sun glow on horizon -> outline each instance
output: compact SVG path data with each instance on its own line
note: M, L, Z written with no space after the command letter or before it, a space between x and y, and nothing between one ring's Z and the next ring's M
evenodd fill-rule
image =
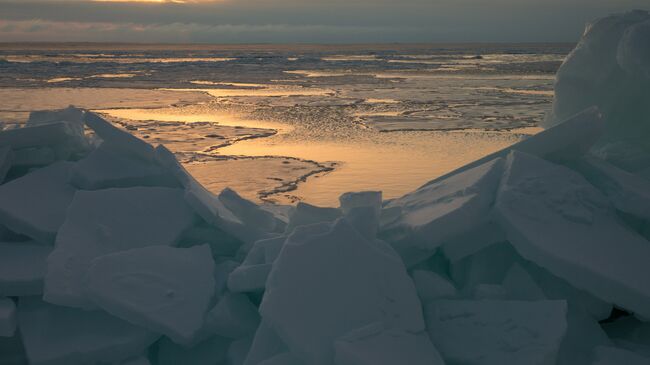
M94 2L114 2L127 3L131 2L144 3L172 3L179 4L192 3L205 2L207 1L193 0L91 0Z

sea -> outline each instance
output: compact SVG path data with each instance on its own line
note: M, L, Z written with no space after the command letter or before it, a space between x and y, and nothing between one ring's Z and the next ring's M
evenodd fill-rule
M62 108L72 105L92 110L150 143L167 145L194 176L216 194L227 186L257 203L292 204L300 201L323 206L338 206L338 196L346 191L381 190L386 200L404 195L440 175L541 131L538 126L552 105L554 74L575 44L448 44L288 45L103 44L31 43L27 44L0 44L0 128L16 128L26 121L30 111Z

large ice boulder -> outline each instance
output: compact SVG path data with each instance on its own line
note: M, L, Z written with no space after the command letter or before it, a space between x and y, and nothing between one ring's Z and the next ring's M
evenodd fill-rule
M646 264L650 254L650 245L647 240L621 224L605 196L577 173L567 168L524 153L514 152L508 158L506 173L502 181L496 205L497 219L505 230L510 241L521 256L538 264L576 287L587 291L609 303L613 303L650 319L650 286L646 280L650 275L650 267Z
M45 285L44 299L51 303L76 307L86 307L90 306L84 295L82 279L93 258L110 253L156 245L169 246L176 244L182 234L194 221L194 214L183 198L183 190L160 187L134 187L136 188L112 189L77 192L67 212L67 217L57 236L55 249L48 258Z
M27 355L30 364L39 365L74 365L118 362L140 354L159 337L146 330L123 321L100 311L86 311L56 306L45 303L34 297L25 297L20 299L18 307L18 324Z
M266 290L260 309L263 319L287 345L290 351L304 362L311 364L331 364L334 357L333 343L338 338L356 329L375 322L383 323L388 329L408 331L415 333L422 331L424 326L420 304L415 288L398 256L394 253L389 253L361 235L343 219L332 224L324 223L313 226L308 230L296 231L288 239L274 264L266 286Z
M187 248L178 248L162 246L153 246L129 250L106 255L94 259L89 267L84 281L86 294L91 302L117 317L148 329L155 333L161 333L180 344L190 344L203 325L204 319L215 290L214 265L208 245Z
M41 243L50 244L54 242L56 234L66 217L67 208L70 204L76 189L68 183L69 174L73 164L69 162L58 162L49 166L37 170L0 186L0 223L15 232L26 235Z
M436 300L425 306L425 313L428 331L434 344L448 363L455 364L481 365L523 364L532 365L554 365L559 348L566 331L566 303L562 301L540 301L534 302L489 300L477 301L455 300Z
M647 141L650 136L650 105L646 96L650 93L650 44L647 39L650 35L650 13L638 10L626 13L611 15L589 24L580 42L558 70L555 86L555 97L552 113L548 115L545 125L550 126L556 125L566 118L584 109L596 105L604 115L607 131L606 135L607 143L601 146L600 151L604 156L629 169L636 169L650 166L650 148Z

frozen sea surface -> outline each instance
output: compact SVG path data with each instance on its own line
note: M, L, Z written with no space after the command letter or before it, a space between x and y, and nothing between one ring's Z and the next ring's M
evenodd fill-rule
M397 197L446 172L520 140L523 136L536 133L552 101L554 74L572 45L559 44L467 45L292 46L144 46L137 48L121 45L0 46L0 121L8 126L26 119L28 110L62 108L72 103L100 112L144 139L166 144L201 182L216 192L229 185L249 199L279 202L305 201L323 205L336 205L338 196L347 190L382 189L386 198Z

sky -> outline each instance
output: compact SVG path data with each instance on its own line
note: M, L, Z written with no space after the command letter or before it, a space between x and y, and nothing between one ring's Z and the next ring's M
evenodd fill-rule
M383 43L400 42L409 43L432 42L573 42L578 40L588 22L611 13L635 9L650 9L650 0L338 0L29 0L0 0L0 42L50 41L71 42L216 43Z

